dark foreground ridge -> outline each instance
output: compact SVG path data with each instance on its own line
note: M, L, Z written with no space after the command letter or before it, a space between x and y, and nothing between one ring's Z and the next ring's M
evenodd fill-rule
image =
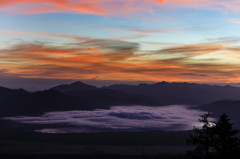
M0 155L1 158L8 159L164 159L183 159L187 158L183 155L104 155L100 154L90 155L70 155L58 154L48 155L37 155L31 154L33 155L28 154L30 155Z
M19 130L23 127L19 127L18 130L8 132L3 130L0 134L0 141L2 144L0 148L0 157L5 158L32 158L30 157L38 158L42 157L51 158L73 158L80 157L92 159L93 158L128 158L147 158L151 159L164 157L169 158L184 158L186 150L189 150L189 147L185 145L185 139L190 133L190 131L169 132L161 131L137 132L114 132L106 133L108 132L96 133L67 133L63 134L59 133L55 134L47 133L40 133L23 131Z
M65 144L84 145L99 145L120 146L177 146L186 146L185 140L189 135L193 131L153 131L131 132L127 131L123 132L112 132L90 133L44 133L30 132L22 130L25 126L13 129L10 129L7 131L2 130L0 138L0 142L5 140L10 141L17 141L15 140L24 141L44 142L51 143ZM14 129L15 133L12 132Z

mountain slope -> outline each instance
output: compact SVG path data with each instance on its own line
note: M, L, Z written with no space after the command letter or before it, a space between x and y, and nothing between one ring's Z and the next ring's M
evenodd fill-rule
M144 95L131 95L117 91L108 89L100 89L96 90L80 91L65 92L67 95L75 97L79 99L83 99L91 101L99 105L115 106L118 105L137 105L154 106L158 106L162 105L160 103L155 101L155 100Z
M3 87L0 86L0 101L8 99L14 96L18 96L20 95L27 94L30 92L28 92L23 89L11 89Z
M15 96L1 102L0 109L0 117L7 116L26 115L31 116L40 115L44 113L44 112L59 111L84 110L104 109L108 109L112 106L123 105L140 105L155 106L159 106L160 104L143 95L142 94L139 98L136 94L135 96L129 95L119 92L112 90L98 89L100 90L85 90L69 92L64 93L54 90L50 90L40 91L33 93L31 93Z
M240 88L238 87L224 86L219 86L203 85L199 84L181 83L175 83L159 82L161 83L149 84L140 84L135 86L133 85L113 85L106 88L111 89L133 94L143 94L153 98L161 100L163 102L171 104L194 104L196 105L208 103L220 100L227 99L231 98L240 100Z
M76 91L79 90L95 90L99 89L97 87L85 84L79 81L78 81L76 82L75 82L69 85L66 84L57 86L55 87L50 88L50 90L56 90L62 92Z
M240 100L233 101L231 100L220 100L222 101L218 101L203 105L201 105L197 107L194 108L196 109L203 110L213 112L214 114L214 116L216 116L215 114L219 115L225 113L229 115L236 117L234 118L239 118L240 106Z
M0 110L0 114L1 116L18 115L37 115L41 114L45 112L54 111L78 110L89 110L94 109L95 105L89 101L76 99L76 98L68 96L58 91L52 90L48 90L46 91L38 92L26 94L18 96L15 96L7 100L1 102Z

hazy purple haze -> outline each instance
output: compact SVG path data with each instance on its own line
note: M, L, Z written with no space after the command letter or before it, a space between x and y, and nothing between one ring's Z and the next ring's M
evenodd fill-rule
M186 109L190 106L176 105L170 106L149 107L145 106L112 106L110 110L97 109L93 111L68 111L48 112L41 116L37 117L18 116L12 117L5 117L4 119L12 120L16 122L24 123L29 124L61 124L68 125L64 128L60 128L48 129L39 130L42 132L84 132L107 131L123 131L127 130L131 131L148 130L189 130L193 128L193 126L201 126L198 120L200 115L203 115L205 112L198 110L194 110ZM215 119L209 118L211 122Z

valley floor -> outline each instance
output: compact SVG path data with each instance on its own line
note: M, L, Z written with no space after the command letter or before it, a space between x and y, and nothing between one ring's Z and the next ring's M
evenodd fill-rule
M188 146L114 146L92 145L78 145L68 144L48 143L44 142L26 141L1 141L0 154L71 154L94 155L147 155L165 155L169 156L174 155L184 155L187 150L192 149L192 147Z
M40 142L32 141L2 140L0 150L0 156L7 158L13 158L17 156L21 156L25 158L31 157L31 155L37 156L46 155L50 155L51 158L55 158L51 155L60 155L62 157L65 155L68 159L70 154L70 158L74 158L74 155L79 155L84 158L94 156L100 156L106 158L111 158L112 155L118 155L123 156L119 158L128 158L128 157L132 158L144 156L148 158L160 156L170 158L175 158L175 157L179 158L185 157L185 152L193 147L185 146L115 146L93 145L82 145L66 144L54 143Z

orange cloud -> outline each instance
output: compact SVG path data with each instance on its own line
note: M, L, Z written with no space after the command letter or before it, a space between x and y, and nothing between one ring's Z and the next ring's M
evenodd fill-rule
M0 50L0 55L1 61L0 66L6 75L23 78L31 78L76 79L91 79L97 75L103 80L143 80L162 81L162 80L173 81L210 82L208 81L213 80L216 82L226 81L233 82L240 78L240 74L238 74L240 67L240 65L225 63L221 63L213 59L195 59L200 55L210 54L211 53L224 50L234 52L238 52L238 49L230 47L229 43L218 42L214 42L203 44L187 45L175 47L139 54L138 44L129 42L113 40L91 39L84 40L85 41L70 45L56 47L46 43L28 43L15 45L6 49ZM172 54L177 55L176 57L168 55ZM102 49L99 53L97 49Z
M156 2L163 3L166 1L164 0L156 0Z
M89 48L91 47L87 48L90 49L92 51L97 53L98 54L105 54L100 51L96 50L96 49L100 48L104 48L104 46L98 46L100 47Z
M174 1L185 3L190 3L192 1L186 0L171 0Z

